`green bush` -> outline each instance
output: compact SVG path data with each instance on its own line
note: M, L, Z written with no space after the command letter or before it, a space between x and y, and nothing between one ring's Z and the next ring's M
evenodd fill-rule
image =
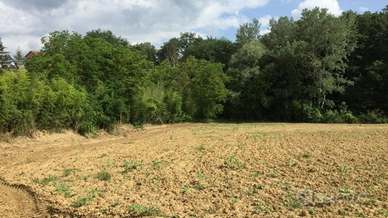
M343 121L342 117L341 116L338 112L337 110L328 110L324 113L322 121L326 123L342 123Z
M82 128L83 131L90 131L90 127L86 128L85 124L90 121L84 117L90 106L86 97L86 92L77 90L63 79L59 77L54 78L48 82L44 80L31 79L29 73L21 69L20 72L16 73L9 71L4 72L0 77L0 129L2 133L11 132L15 135L28 135L36 129L52 130L57 131L63 129L72 129L76 131Z
M359 119L353 115L351 111L347 112L343 114L342 113L343 121L350 124L354 123L358 123Z
M373 111L371 111L366 114L361 114L359 117L360 122L365 123L388 123L388 117L386 117L384 113L377 110Z
M310 122L322 122L322 118L323 120L324 118L321 113L321 111L317 108L310 105L304 104L303 107L303 116L305 121Z

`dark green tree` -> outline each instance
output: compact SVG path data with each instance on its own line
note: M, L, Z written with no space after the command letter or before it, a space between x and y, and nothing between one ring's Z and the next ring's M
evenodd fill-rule
M0 37L0 71L2 70L6 70L11 68L12 60L11 55L10 57L9 52L6 51L6 47L3 44Z
M265 46L259 41L253 41L243 45L231 58L230 67L227 75L231 78L228 84L229 96L225 115L240 119L263 119L262 114L263 108L267 107L267 101L264 94L268 86L265 80L260 66L261 60L266 51Z
M119 36L114 35L110 30L103 30L99 29L97 30L93 30L86 33L86 37L87 36L94 38L101 38L105 40L110 44L114 46L119 45L128 46L129 44L129 42L124 38L122 38Z
M178 38L173 38L166 42L164 44L159 51L158 49L157 56L158 62L161 63L166 60L170 62L171 65L175 67L178 64L181 57L180 48L180 43Z
M223 68L222 64L216 64L208 62L204 60L198 60L191 56L187 60L182 66L181 71L182 71L178 78L178 83L183 96L183 112L195 120L201 120L208 121L216 118L218 114L222 113L223 109L223 104L226 100L227 94L227 90L225 84L227 77L221 68Z
M148 42L144 43L142 43L134 45L133 44L133 48L141 53L141 54L146 56L148 60L154 63L156 62L156 56L157 52L155 46Z
M236 38L236 43L241 47L245 44L246 44L259 39L260 35L260 25L258 20L254 18L252 23L246 23L242 25L241 24L238 30L237 29Z
M388 111L388 98L386 94L388 91L388 21L388 6L380 12L374 12L376 13L366 12L363 14L357 15L357 28L358 32L357 37L357 46L350 59L347 75L348 78L354 80L355 84L347 90L345 97L346 102L349 104L349 108L359 114L365 114L370 113L371 116L387 113Z
M24 67L25 63L26 63L26 59L24 54L22 52L20 48L19 47L16 51L16 53L14 54L12 59L16 69L19 69L20 67Z
M193 43L187 48L186 53L187 56L193 56L197 59L203 59L215 63L220 63L224 64L224 72L226 72L229 67L229 63L232 55L236 52L236 45L228 39L224 38L217 38L209 37L203 40L199 40Z

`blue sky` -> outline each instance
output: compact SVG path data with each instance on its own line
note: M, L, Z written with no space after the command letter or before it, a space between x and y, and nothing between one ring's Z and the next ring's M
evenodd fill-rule
M355 0L224 0L61 0L0 0L0 37L7 50L14 53L19 46L25 54L30 50L41 50L40 39L49 33L58 30L64 30L75 31L82 34L95 29L110 30L116 35L127 39L132 43L150 42L158 47L172 37L178 37L181 32L195 32L204 37L211 35L215 37L225 36L234 42L236 31L240 24L251 22L253 18L257 18L262 24L262 33L268 32L267 27L269 19L284 16L293 16L297 20L303 8L326 7L332 14L339 15L343 11L351 10L361 13L367 10L374 12L383 9L388 3L382 0L371 0L367 1Z
M243 9L241 12L251 19L256 18L258 19L263 17L268 16L275 19L282 16L292 16L292 11L298 8L301 3L306 1L294 0L272 0L265 7L261 7L253 9ZM352 10L360 14L364 13L365 11L369 11L373 12L380 11L388 5L388 2L381 0L371 0L367 1L363 0L337 0L339 8L344 11ZM234 34L236 29L232 28L224 33L230 37L228 38L233 38L233 32ZM315 4L319 6L321 4L318 2L328 2L328 4L336 1L326 1L312 0ZM268 26L262 26L262 33L266 28Z

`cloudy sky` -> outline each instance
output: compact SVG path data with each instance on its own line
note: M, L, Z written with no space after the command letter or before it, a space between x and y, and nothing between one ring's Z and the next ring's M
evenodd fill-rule
M211 35L215 37L225 36L234 42L236 30L240 24L248 22L257 17L262 25L262 33L266 33L268 23L271 18L277 18L281 16L291 16L298 19L303 8L313 8L317 6L328 8L331 13L338 15L343 11L351 10L361 13L368 10L373 12L382 10L387 4L382 0L255 0L129 0L0 0L0 37L9 52L14 53L19 46L25 54L30 50L40 50L41 46L40 39L49 33L58 30L69 30L84 34L88 31L95 29L110 30L116 35L127 39L132 43L150 42L158 47L172 37L179 36L179 32L195 32L203 36Z

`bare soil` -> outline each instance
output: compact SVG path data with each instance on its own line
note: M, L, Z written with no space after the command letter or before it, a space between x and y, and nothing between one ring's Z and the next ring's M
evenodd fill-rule
M253 123L249 124L192 124L149 126L142 130L121 131L117 136L101 134L97 137L84 137L71 133L38 135L32 139L20 138L0 143L0 217L140 217L144 216L167 217L323 217L388 217L388 125L348 125Z

